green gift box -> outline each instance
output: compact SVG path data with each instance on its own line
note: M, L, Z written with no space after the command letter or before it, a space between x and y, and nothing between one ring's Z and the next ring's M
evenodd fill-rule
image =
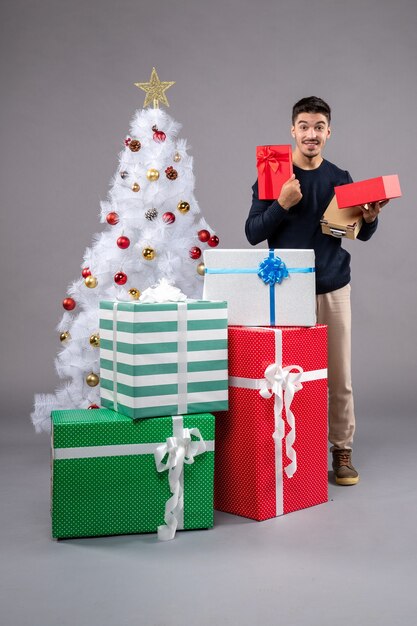
M159 303L123 302L101 301L100 306L100 389L101 405L133 418L154 417L176 414L192 414L228 410L227 303L223 301L192 301Z
M208 528L213 526L214 417L210 414L189 415L134 420L108 409L82 410L61 410L52 412L52 479L51 496L52 536L56 538L81 537L136 533L157 532L160 539L172 539L176 529Z

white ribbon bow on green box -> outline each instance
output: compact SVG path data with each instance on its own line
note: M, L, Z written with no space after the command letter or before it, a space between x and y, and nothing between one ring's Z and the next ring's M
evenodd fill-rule
M205 452L207 447L198 428L182 428L182 420L181 416L174 416L173 420L174 436L168 437L165 443L158 446L154 454L157 471L161 472L168 470L169 487L172 495L166 503L164 519L166 526L158 526L158 538L165 541L173 539L178 525L183 523L184 499L184 491L183 474L184 464L193 464L196 456ZM198 440L192 440L192 436L196 436ZM166 463L162 460L167 457Z

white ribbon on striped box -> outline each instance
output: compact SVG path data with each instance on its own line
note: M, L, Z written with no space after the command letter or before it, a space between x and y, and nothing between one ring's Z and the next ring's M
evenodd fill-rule
M283 515L283 442L285 438L286 454L290 462L285 468L285 473L289 478L293 477L297 469L297 455L294 446L296 438L296 417L290 408L295 394L303 388L302 383L315 380L327 379L327 368L304 372L303 368L298 365L282 366L282 330L270 328L275 337L275 362L271 364L265 369L264 378L258 379L239 377L229 377L229 387L236 387L257 390L261 396L266 399L275 396L274 405L274 417L275 427L272 436L274 440L275 448L276 490L276 516ZM285 426L282 414L282 410L284 406L289 430L285 437Z
M177 354L178 370L177 378L178 384L178 413L187 413L187 304L184 302L177 302L178 344ZM118 304L116 301L113 306L113 405L116 412L118 411L118 399L117 382L118 378L117 365L117 341L118 333L117 329L118 309L117 311Z

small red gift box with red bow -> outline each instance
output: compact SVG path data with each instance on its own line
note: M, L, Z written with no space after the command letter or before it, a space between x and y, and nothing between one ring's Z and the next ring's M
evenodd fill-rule
M265 146L257 146L258 192L259 199L277 200L279 196L283 185L293 174L292 159L292 149L291 145L267 145Z

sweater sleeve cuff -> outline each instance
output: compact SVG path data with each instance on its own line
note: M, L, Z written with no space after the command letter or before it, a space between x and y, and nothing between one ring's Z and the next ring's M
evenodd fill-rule
M273 215L274 223L276 224L281 222L288 215L288 211L283 208L282 207L276 199L270 206L269 208L269 212Z
M378 216L373 222L369 223L365 222L365 220L363 220L361 228L358 234L358 238L364 241L368 240L373 235L377 228L378 224Z

